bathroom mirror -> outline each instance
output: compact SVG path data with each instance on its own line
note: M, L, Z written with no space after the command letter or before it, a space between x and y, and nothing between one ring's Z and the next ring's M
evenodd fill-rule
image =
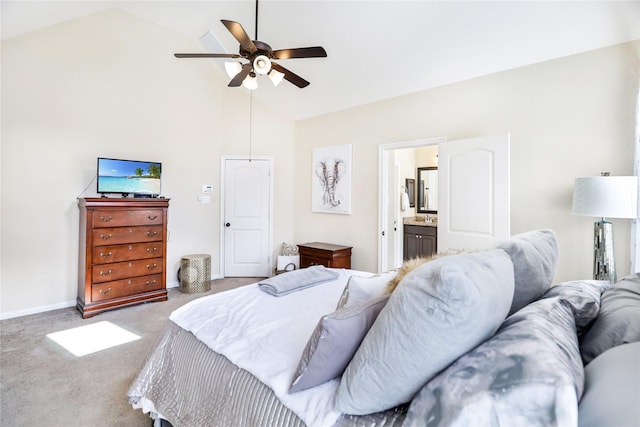
M438 191L438 167L421 167L417 169L417 180L416 184L417 202L417 213L437 213Z

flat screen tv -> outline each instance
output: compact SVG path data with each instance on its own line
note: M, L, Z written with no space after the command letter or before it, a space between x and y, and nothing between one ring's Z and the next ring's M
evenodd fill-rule
M121 194L124 198L131 194L135 197L156 197L161 194L161 176L162 168L161 163L157 162L104 158L99 157L97 160L97 192L100 194Z

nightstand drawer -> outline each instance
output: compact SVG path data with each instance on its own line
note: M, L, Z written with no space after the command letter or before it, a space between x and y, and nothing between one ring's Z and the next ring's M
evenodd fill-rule
M306 243L302 245L298 245L300 257L300 267L305 268L314 265L323 265L330 268L351 268L351 255L352 247L348 246L337 245L319 242L314 242L310 243Z

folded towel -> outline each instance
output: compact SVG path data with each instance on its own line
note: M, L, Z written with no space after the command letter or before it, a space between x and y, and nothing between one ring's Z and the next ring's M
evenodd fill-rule
M271 295L278 297L336 279L339 274L330 270L321 265L316 265L310 267L292 271L271 277L258 283L259 289Z
M403 192L402 196L401 205L401 210L404 211L408 210L410 206L410 203L408 195L406 192Z

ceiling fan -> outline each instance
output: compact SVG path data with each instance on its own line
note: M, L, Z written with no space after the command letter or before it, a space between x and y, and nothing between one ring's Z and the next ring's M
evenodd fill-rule
M240 23L224 19L220 21L240 44L238 54L214 53L175 53L174 56L178 58L218 58L247 59L248 63L234 62L225 62L225 68L231 80L227 86L236 87L242 85L248 89L252 90L257 88L257 74L268 75L276 87L284 79L300 88L308 86L310 82L272 60L280 60L302 58L327 57L325 49L319 46L273 50L267 43L258 40L258 0L256 0L255 41L251 39Z

